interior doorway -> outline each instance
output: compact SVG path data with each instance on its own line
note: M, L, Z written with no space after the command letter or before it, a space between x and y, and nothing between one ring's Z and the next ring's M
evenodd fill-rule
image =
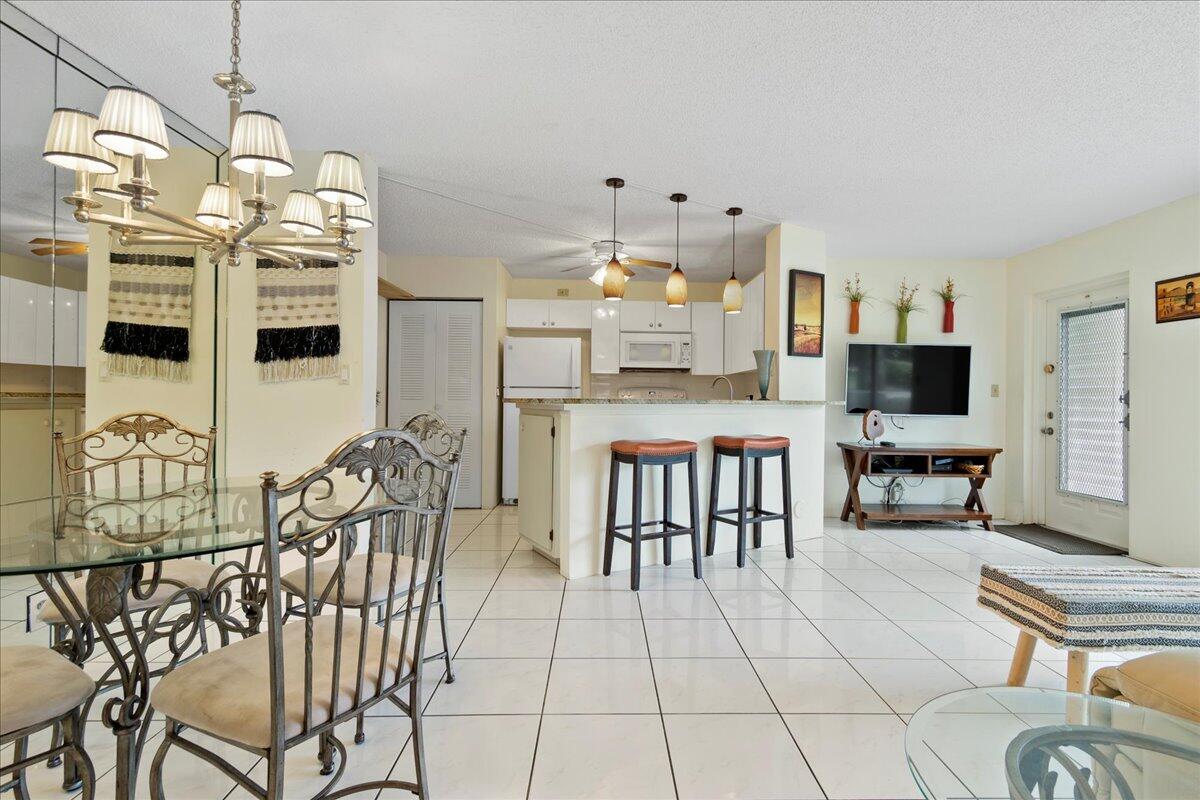
M1130 421L1128 379L1128 294L1126 285L1114 285L1109 288L1057 297L1047 301L1045 351L1041 373L1044 381L1043 406L1039 431L1044 445L1043 466L1043 524L1049 528L1123 549L1128 547L1128 454Z

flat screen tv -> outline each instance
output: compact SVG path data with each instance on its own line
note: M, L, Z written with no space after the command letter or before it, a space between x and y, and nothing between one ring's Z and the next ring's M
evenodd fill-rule
M875 408L886 415L926 416L968 416L971 358L971 347L961 345L860 344L849 343L848 347L846 381L846 414L859 414Z

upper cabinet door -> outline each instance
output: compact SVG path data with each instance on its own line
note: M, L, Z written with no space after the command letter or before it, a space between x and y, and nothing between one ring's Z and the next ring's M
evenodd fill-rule
M550 328L549 309L549 301L542 300L509 299L507 303L506 324L508 328Z
M692 314L692 351L691 372L695 375L718 375L723 373L724 357L724 316L722 302L698 302L691 304Z
M552 300L548 302L550 327L558 329L570 329L585 330L591 327L592 318L591 314L592 302L587 300Z
M655 330L659 332L688 333L692 331L692 305L685 305L681 308L671 308L664 302L655 304L656 319Z
M632 332L639 333L657 330L656 308L659 304L649 301L636 301L624 300L619 303L620 307L620 331L625 332ZM665 303L662 304L665 310Z
M12 363L27 364L36 363L36 351L38 308L38 285L27 281L11 278L5 283L5 318L3 322L8 341L6 360Z
M61 287L55 287L54 292L54 343L53 364L65 366L78 366L78 302L79 292Z
M76 365L80 367L86 367L87 354L88 352L86 345L87 341L87 301L88 295L87 291L79 291L77 307L78 315L77 338L77 358Z
M34 327L34 342L35 350L33 363L50 366L53 362L54 308L54 289L50 286L38 284L34 286L36 317Z
M621 303L603 300L591 302L591 372L595 374L619 374L620 342L620 329Z

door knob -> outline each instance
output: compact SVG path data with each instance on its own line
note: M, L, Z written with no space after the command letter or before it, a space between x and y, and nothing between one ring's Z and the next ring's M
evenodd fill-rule
M1054 427L1044 427L1040 429L1041 433L1048 436L1054 434Z

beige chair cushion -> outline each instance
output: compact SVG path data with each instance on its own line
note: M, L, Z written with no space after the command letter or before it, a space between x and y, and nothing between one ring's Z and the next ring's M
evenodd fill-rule
M207 733L262 749L271 744L268 640L266 632L200 656L162 677L150 697L154 708L170 718ZM285 739L301 734L304 714L305 623L293 622L283 626ZM337 625L334 616L322 616L313 621L312 725L329 720L333 654ZM352 708L356 681L360 619L356 614L343 617L337 710L340 714ZM366 698L376 689L385 631L371 623L368 628L363 690ZM393 624L382 684L389 685L397 678L403 624ZM416 630L415 618L409 630L408 652L404 658L406 672L412 667Z
M166 601L171 595L180 590L180 586L166 581L173 581L188 587L206 591L210 577L217 567L213 564L193 558L180 558L164 562L161 573L164 580L147 599L138 599L130 592L127 596L127 601L130 612L156 607ZM46 599L39 610L38 615L40 620L48 624L61 623L65 620L55 604ZM69 585L81 603L86 603L87 575L70 580ZM151 565L147 565L145 569L146 575L150 575ZM61 593L60 587L55 583L55 589ZM64 601L69 602L64 596Z
M411 578L413 559L409 556L376 552L372 567L371 604L386 601L393 557L397 559L395 588L397 596L406 596ZM347 561L343 606L357 608L361 606L366 582L367 554L352 555ZM338 563L336 558L314 563L313 570L314 597L320 597L322 592L333 580ZM305 567L300 567L281 576L281 583L286 590L301 597L305 594ZM419 561L417 580L418 585L423 583L428 571L428 561ZM328 602L336 603L336 584L328 596Z
M1132 704L1200 722L1200 650L1166 651L1136 658L1119 665L1101 668L1092 676L1091 694L1123 700Z
M95 683L83 670L58 653L43 647L23 645L0 647L0 737L31 726L52 721L81 705L95 691Z

